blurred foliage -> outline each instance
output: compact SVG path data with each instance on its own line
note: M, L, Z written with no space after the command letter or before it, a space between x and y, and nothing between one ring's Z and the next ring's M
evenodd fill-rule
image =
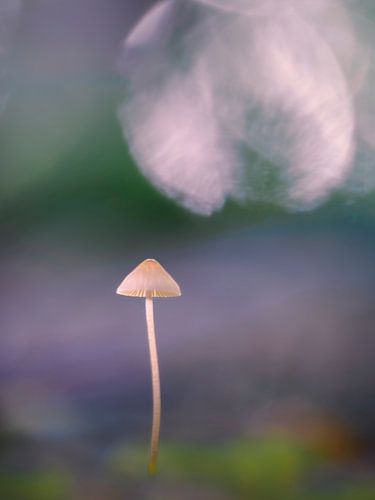
M57 472L8 472L2 471L0 475L0 498L10 500L62 500L68 498L69 479L62 474Z
M321 487L309 485L314 475L318 475L324 464L319 456L298 442L283 437L271 437L244 442L236 441L216 446L164 443L161 448L157 481L187 481L220 487L235 498L258 500L321 500L355 500L369 500L375 498L375 482L370 484L341 484L328 487L323 483ZM142 447L135 446L119 449L113 458L113 466L116 471L127 478L140 479L145 478L148 459L148 450Z

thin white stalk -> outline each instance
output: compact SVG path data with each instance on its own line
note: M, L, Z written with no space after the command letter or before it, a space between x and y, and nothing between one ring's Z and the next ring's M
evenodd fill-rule
M153 307L153 299L147 297L145 302L146 308L146 316L151 366L153 401L153 416L151 442L151 454L148 472L153 475L156 471L160 430L161 406L160 383L157 348L155 334Z

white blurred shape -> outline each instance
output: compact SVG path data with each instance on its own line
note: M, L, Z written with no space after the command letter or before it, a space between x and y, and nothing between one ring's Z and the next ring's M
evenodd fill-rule
M224 111L222 122L231 127L230 133L243 145L254 150L282 169L281 176L287 185L275 201L303 208L313 206L333 188L345 180L352 152L353 118L350 99L345 81L335 58L330 50L308 23L307 23L292 10L281 20L268 16L252 22L249 36L249 21L243 17L232 23L223 31L225 43L219 41L208 48L207 59L211 74L222 90L219 108ZM219 64L224 53L227 58L226 76ZM256 67L256 75L248 69ZM227 99L232 93L234 100Z
M282 10L277 0L227 2L223 0L202 0L183 3L171 0L159 4L142 20L125 41L120 68L130 85L129 97L118 114L134 157L145 175L162 191L196 213L209 214L222 207L227 198L262 200L297 209L309 209L320 203L334 190L348 184L356 148L356 139L354 99L364 87L370 66L369 57L352 26L351 15L338 0L285 0ZM362 124L367 120L374 124L373 116L363 113Z
M141 20L136 27L127 38L126 41L127 46L132 47L141 46L152 42L153 38L158 36L160 34L161 28L169 18L169 14L172 12L174 5L174 0L166 0L155 5Z
M133 153L138 160L144 172L156 186L168 195L179 200L187 208L205 214L211 213L213 207L221 207L226 197L234 190L235 174L233 167L236 160L231 155L229 148L222 143L222 134L214 117L213 104L210 92L205 89L205 77L195 73L192 78L184 78L178 75L163 88L152 106L143 105L143 96L136 97L120 111L120 118L131 116L128 132Z
M278 11L279 10L275 10L275 0L206 0L195 0L195 1L215 8L220 9L226 12L250 15L264 15L272 13L272 12L277 15Z

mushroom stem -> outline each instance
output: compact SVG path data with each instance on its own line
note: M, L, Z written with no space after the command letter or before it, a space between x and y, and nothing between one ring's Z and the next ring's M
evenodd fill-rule
M154 474L156 471L160 430L161 406L160 383L157 348L155 334L153 307L153 298L146 297L145 303L146 309L146 316L148 336L150 355L151 370L152 376L153 406L153 417L151 443L151 455L148 469L150 474Z

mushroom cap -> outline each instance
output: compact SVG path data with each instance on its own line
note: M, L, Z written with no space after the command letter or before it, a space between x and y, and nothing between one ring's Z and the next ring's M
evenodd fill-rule
M153 259L147 259L140 264L129 274L125 278L117 289L117 294L126 296L145 297L149 298L158 297L162 298L169 297L176 297L181 295L181 291L179 286L166 270L162 267L160 263Z

